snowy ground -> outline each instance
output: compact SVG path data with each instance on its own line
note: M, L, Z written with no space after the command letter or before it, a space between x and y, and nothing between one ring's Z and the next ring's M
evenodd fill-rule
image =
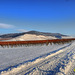
M45 36L41 35L29 34L25 34L20 36L19 36L9 40L3 40L6 41L22 41L35 40L48 40L55 39L59 39L54 36ZM74 37L68 36L63 36L60 38L65 39L73 38Z
M7 48L1 48L0 46L0 71L1 75L73 75L75 74L73 70L75 67L75 42L71 43L73 44L68 43L70 44L58 45L59 44L53 45L55 44L51 45L47 45L49 46L44 45L40 46L42 45L35 46L23 47L25 46L21 47Z
M30 34L25 34L21 36L19 36L10 40L7 41L21 41L34 40L42 40L53 39L57 39L57 38L53 36L48 36L38 35L32 34L34 35Z

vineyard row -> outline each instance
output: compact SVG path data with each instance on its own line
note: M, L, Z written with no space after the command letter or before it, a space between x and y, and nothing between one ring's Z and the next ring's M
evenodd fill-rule
M75 38L71 38L73 39L59 39L47 40L40 40L28 41L0 41L0 46L4 47L5 46L12 46L10 47L14 46L18 46L27 45L25 46L30 45L42 44L40 45L44 44L48 45L49 43L52 44L52 43L55 44L61 44L68 43L74 41L75 41Z

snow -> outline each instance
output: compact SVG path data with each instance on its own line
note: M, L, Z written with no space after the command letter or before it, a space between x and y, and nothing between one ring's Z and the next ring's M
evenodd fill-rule
M12 64L12 66L16 64L17 63L18 64L25 61L30 60L31 60L44 54L47 53L54 51L55 49L56 47L56 50L64 46L60 45L59 47L59 45L55 45L55 47L54 49L54 45L47 45L49 46L43 45L44 46L37 45L39 46L34 46L24 47L26 46L21 47L17 47L11 48L12 47L6 48L4 48L0 47L0 61L1 59L0 63L1 65L0 66L0 70L7 67L7 66L11 66Z
M75 37L69 36L62 36L62 39L68 39L73 38Z
M44 45L40 46L42 45L33 46L25 47L26 46L20 47L9 48L11 47L7 48L1 48L0 46L0 67L1 75L25 75L23 74L27 75L25 74L32 75L46 75L48 74L53 75L57 74L55 75L67 75L71 73L70 70L72 70L75 64L74 65L75 59L75 42L71 43L73 44L68 43L70 44L63 44L59 45L57 44L53 45L55 44L50 45L50 43L48 46ZM5 69L8 68L7 70Z
M41 35L29 34L25 34L20 36L19 36L9 40L4 40L7 41L21 41L34 40L48 40L55 39L59 39L54 36L45 36ZM74 38L72 36L64 36L60 37L63 39Z
M40 40L53 39L58 39L52 36L45 36L41 35L29 34L24 34L24 35L14 38L10 40L7 41L19 41L32 40Z

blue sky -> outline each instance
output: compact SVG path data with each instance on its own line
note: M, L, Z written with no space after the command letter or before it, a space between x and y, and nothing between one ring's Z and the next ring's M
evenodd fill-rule
M70 35L75 35L75 0L0 0L0 34L11 33L21 32L33 30L44 32L60 33Z

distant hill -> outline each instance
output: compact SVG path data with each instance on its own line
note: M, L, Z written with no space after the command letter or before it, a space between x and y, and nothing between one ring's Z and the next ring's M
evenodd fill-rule
M49 33L45 32L33 31L27 31L29 32L18 33L14 33L8 34L0 35L0 38L13 38L24 35L25 34L30 34L34 35L32 34L37 35L50 36L51 36L61 39L63 37L61 36L66 37L68 36L66 35L65 35L58 33Z

